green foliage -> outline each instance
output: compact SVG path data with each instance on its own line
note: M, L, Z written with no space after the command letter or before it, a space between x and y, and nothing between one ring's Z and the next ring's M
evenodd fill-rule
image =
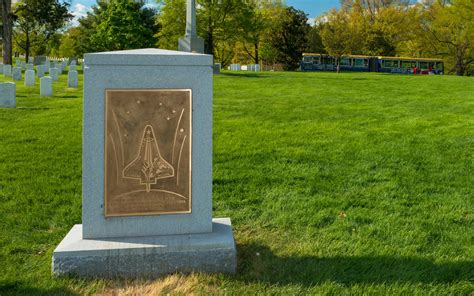
M471 78L448 76L409 76L368 73L270 73L224 74L214 77L213 206L213 217L231 217L237 246L238 271L236 275L184 275L177 285L166 278L157 280L157 286L168 287L162 294L241 295L471 295L474 288L473 278L474 190L472 185L473 157L473 115L474 85ZM27 87L17 81L17 109L0 109L0 295L120 295L120 288L135 285L154 292L147 281L134 281L58 278L51 277L51 254L74 224L81 224L82 74L78 90L66 89L66 75L60 75L60 81L54 83L55 97L40 99L38 81L35 87ZM101 293L104 286L115 289L116 293ZM146 295L131 289L128 294ZM187 288L179 294L180 286Z
M308 20L305 13L292 7L287 7L279 28L274 34L272 40L273 47L278 51L277 61L283 64L285 70L294 70L298 68L301 61L302 55L307 47L307 35L310 27L307 22Z
M106 9L97 17L98 22L95 26L95 30L90 37L91 41L95 48L102 50L119 50L154 47L156 42L153 37L157 30L154 19L155 11L150 8L144 7L144 2L136 2L128 0L114 0L109 2Z
M308 33L308 46L307 51L311 53L326 53L326 49L325 49L321 34L322 29L324 25L318 24L317 24L310 28L310 29Z
M453 0L450 5L444 5L440 2L437 2L424 11L420 28L424 34L420 36L424 43L432 45L426 49L429 54L440 56L446 59L449 63L448 68L451 72L455 73L460 76L466 74L470 67L474 62L474 0Z
M156 39L154 35L158 32L160 26L155 23L156 11L153 9L145 6L145 3L140 1L118 0L104 1L98 0L96 5L92 7L92 12L90 12L83 18L79 19L79 26L75 28L71 28L63 37L63 42L66 44L60 48L60 52L67 52L79 57L88 52L92 52L131 49L156 47Z
M27 62L32 48L35 54L44 54L45 45L49 39L55 35L57 31L64 27L72 17L68 10L69 6L69 2L60 2L57 0L21 0L14 6L15 22L14 40L16 44L26 55Z
M158 39L158 44L159 48L175 50L179 49L178 48L178 39L184 36L185 29L186 25L186 0L158 0L159 8L159 12L157 16L157 19L161 29L156 36Z

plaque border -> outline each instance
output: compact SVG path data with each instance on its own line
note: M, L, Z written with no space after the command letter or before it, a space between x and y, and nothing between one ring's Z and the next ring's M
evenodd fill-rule
M192 135L193 127L193 119L192 115L193 109L193 98L192 89L188 88L180 89L176 88L106 88L104 90L104 163L104 171L103 202L104 200L103 213L105 218L142 216L159 216L164 215L187 214L192 214L192 170L193 148L193 139ZM107 164L107 159L106 155L107 147L107 128L108 92L110 91L121 91L125 92L142 91L185 91L189 92L190 102L190 108L189 112L191 128L190 134L190 153L191 157L189 159L189 176L190 180L189 185L189 211L159 212L138 213L116 214L107 214L107 176L106 172Z

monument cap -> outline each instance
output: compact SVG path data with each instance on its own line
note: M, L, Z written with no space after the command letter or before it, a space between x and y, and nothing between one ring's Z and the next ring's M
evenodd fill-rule
M118 64L123 65L131 65L158 66L213 66L213 57L212 55L178 51L149 48L147 49L142 49L91 53L85 54L85 65L114 65Z

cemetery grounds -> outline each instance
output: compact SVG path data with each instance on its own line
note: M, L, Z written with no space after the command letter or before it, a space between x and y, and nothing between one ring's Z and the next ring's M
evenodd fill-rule
M82 74L78 90L67 89L67 75L60 75L60 82L54 82L54 98L39 98L39 80L33 88L17 81L17 109L0 109L0 295L68 295L129 293L137 295L157 293L196 294L252 294L397 295L401 294L472 295L474 289L474 79L465 77L445 76L405 76L370 73L263 73L225 72L214 78L214 134L213 193L214 217L231 217L238 250L238 270L236 275L173 275L153 281L139 280L84 280L69 278L54 279L51 275L51 256L54 249L72 226L81 222Z

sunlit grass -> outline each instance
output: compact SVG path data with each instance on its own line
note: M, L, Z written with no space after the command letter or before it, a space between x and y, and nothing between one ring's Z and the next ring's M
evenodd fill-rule
M66 88L66 74L54 83L54 98L39 98L39 85L29 88L17 83L17 109L0 109L0 295L116 293L293 294L299 293L392 295L397 294L471 294L474 290L474 222L473 199L474 79L446 76L403 76L368 73L281 73L241 74L228 73L215 77L214 104L214 217L231 217L238 249L238 275L174 275L154 281L116 281L57 279L51 277L51 252L75 223L81 223L81 173L82 91Z

